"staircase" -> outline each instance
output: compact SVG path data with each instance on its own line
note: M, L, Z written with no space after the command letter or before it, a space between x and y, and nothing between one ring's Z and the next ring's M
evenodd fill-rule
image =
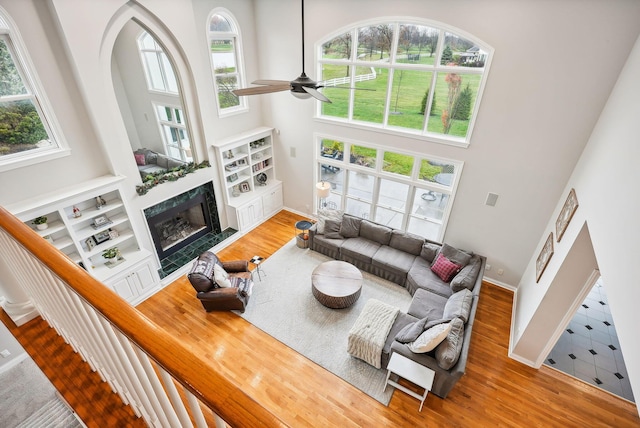
M56 398L48 402L15 428L67 428L86 427L76 416L66 404L63 400Z

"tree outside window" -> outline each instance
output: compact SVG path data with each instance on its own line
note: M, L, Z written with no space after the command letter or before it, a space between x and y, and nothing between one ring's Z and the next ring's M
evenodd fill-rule
M478 40L445 30L443 24L398 21L359 26L321 43L318 64L324 94L331 99L333 103L322 103L318 107L321 116L326 119L391 130L431 138L438 141L467 146L470 140L475 115L477 111L492 49ZM345 90L338 87L346 88L353 87L367 90Z
M38 99L31 91L27 82L23 79L19 62L15 60L15 52L8 36L2 35L0 41L0 157L8 157L20 156L36 150L45 150L58 147L51 139L41 115Z
M217 95L219 113L234 111L245 107L244 99L235 95L232 91L242 86L239 38L236 25L231 16L226 13L219 12L213 14L209 22L208 36L209 40L209 50L211 58L214 78L214 88Z

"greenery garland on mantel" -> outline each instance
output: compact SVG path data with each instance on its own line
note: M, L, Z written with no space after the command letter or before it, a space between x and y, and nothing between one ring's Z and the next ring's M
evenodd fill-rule
M192 162L187 164L172 168L166 171L151 173L145 176L142 185L136 185L136 192L141 196L146 194L152 188L167 181L170 182L176 181L181 178L190 173L192 173L199 169L205 168L211 166L209 161L206 161L196 164Z

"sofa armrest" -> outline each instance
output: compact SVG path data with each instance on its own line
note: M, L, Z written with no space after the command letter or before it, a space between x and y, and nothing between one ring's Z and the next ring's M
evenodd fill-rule
M221 262L223 267L227 273L245 272L249 272L248 261L244 260L236 260L234 261Z

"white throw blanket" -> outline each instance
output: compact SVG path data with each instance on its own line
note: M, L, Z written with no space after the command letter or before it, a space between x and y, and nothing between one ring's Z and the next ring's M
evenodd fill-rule
M350 330L348 338L348 353L353 356L359 358L378 369L381 368L381 354L388 335L400 309L374 299L369 299L358 318Z

